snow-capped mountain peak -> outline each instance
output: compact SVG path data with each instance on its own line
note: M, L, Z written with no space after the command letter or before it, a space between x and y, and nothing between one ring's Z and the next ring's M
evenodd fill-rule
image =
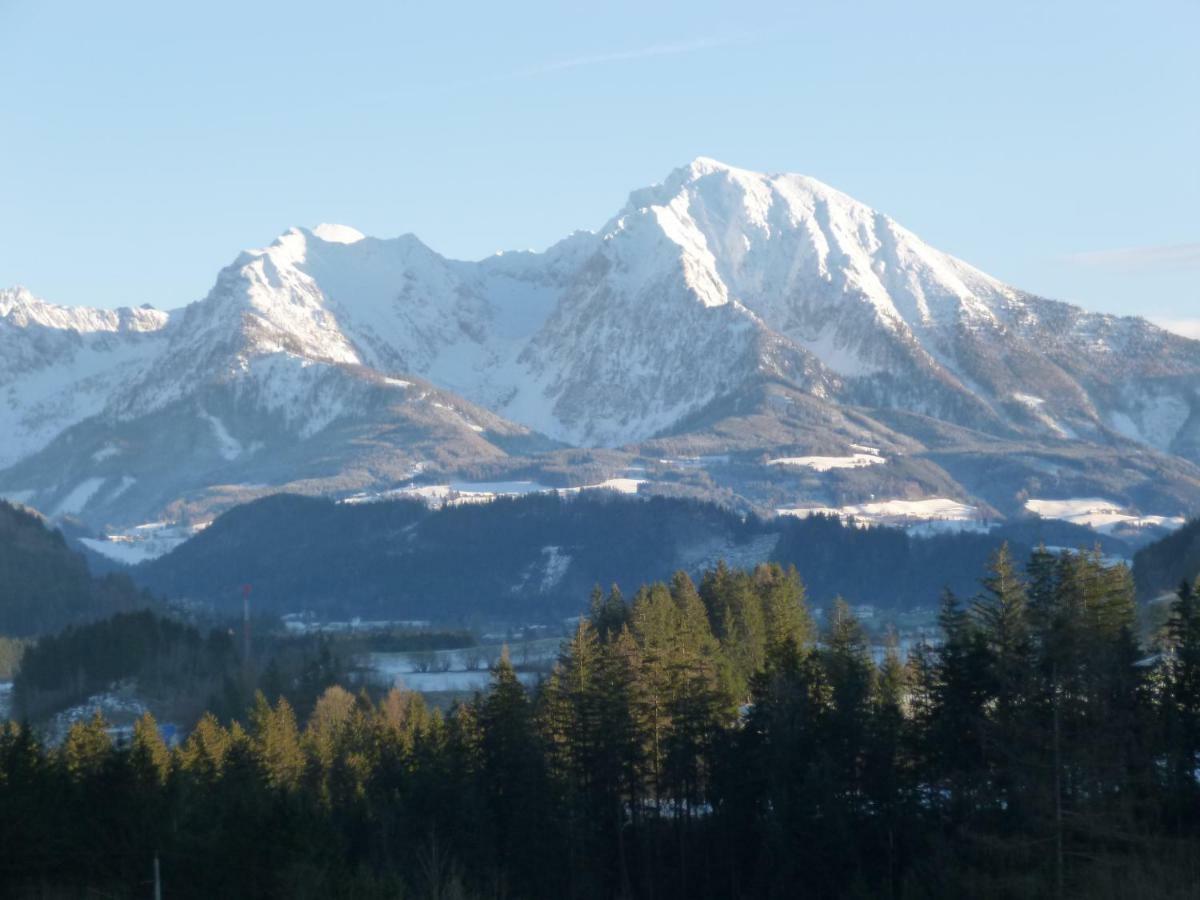
M108 441L156 415L198 430L218 460L242 465L263 442L307 441L366 420L377 424L402 402L409 424L388 441L426 441L443 461L460 452L504 456L481 433L540 434L582 448L636 446L659 436L713 428L728 441L768 440L777 458L844 458L853 444L921 446L934 435L981 435L1029 448L1072 442L1107 448L1131 441L1200 463L1200 344L1162 331L1141 320L1099 316L1025 294L932 247L886 215L809 176L759 173L700 157L640 190L597 233L578 232L542 252L511 252L471 262L446 259L412 235L377 240L343 224L290 229L266 247L245 251L221 271L207 297L171 315L150 309L92 310L52 306L22 289L0 291L0 424L11 437L0 450L0 466L17 463L93 418ZM723 429L720 416L755 409L751 436ZM81 436L54 450L74 459L86 442ZM90 456L80 458L78 484L87 478ZM104 443L91 451L116 466Z
M0 290L0 319L12 326L24 328L34 326L61 331L72 331L80 333L139 331L154 331L164 328L169 318L168 313L147 306L107 309L57 306L37 297L22 285Z

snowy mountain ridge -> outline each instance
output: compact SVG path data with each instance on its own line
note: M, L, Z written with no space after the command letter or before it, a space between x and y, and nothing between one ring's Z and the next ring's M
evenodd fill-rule
M543 252L508 252L473 263L444 258L411 235L377 240L343 224L291 229L265 248L245 251L220 272L207 297L171 314L149 309L98 310L52 306L22 289L0 291L0 428L0 490L53 508L90 477L103 480L81 505L120 519L122 503L169 503L174 489L164 469L152 501L145 471L153 427L186 430L190 491L262 477L269 484L335 476L346 459L374 450L366 480L434 461L449 475L454 465L526 456L532 447L629 448L702 434L707 452L724 453L722 418L756 409L756 438L743 430L724 441L779 457L846 456L854 441L917 452L947 441L1062 449L1066 444L1120 453L1158 452L1195 478L1200 460L1200 344L1137 319L1102 316L1023 293L930 246L888 217L811 177L754 173L701 157L651 187L634 191L622 209L597 232L577 232ZM829 484L780 505L844 505L861 497L829 497ZM264 455L291 460L267 468Z

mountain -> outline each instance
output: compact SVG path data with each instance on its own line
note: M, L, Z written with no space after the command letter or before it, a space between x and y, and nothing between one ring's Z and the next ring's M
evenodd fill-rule
M412 500L344 505L322 498L276 495L235 507L179 548L131 570L131 577L151 591L234 614L241 608L243 585L252 584L255 609L279 614L312 612L329 619L428 619L445 622L475 619L547 623L583 613L593 586L617 583L628 590L683 570L696 576L723 560L734 567L774 561L797 566L813 602L824 607L839 595L853 602L894 608L935 607L944 587L970 597L978 590L978 577L1000 541L1008 541L1019 559L1039 543L1072 546L1091 543L1087 530L1064 523L1005 524L996 534L947 533L918 538L893 528L847 529L832 518L744 517L711 503L658 497L644 501L593 494L574 497L532 496L433 509ZM1106 551L1123 552L1120 543L1102 537Z
M6 400L0 493L124 537L131 526L163 520L195 528L235 503L283 490L342 497L414 486L522 479L556 489L628 478L646 491L716 498L751 511L856 510L860 516L934 517L953 502L973 524L1032 515L1038 501L1100 498L1119 512L1105 527L1156 529L1200 508L1200 344L1137 319L1097 315L1019 291L930 246L890 218L809 177L759 174L700 158L631 198L599 231L573 234L542 253L504 253L475 263L445 259L411 235L383 241L335 224L289 231L265 249L247 251L221 272L207 297L179 311L62 309L18 289L0 295L0 388Z
M125 574L114 574L93 578L83 557L71 549L61 533L48 527L42 517L0 500L0 636L27 636L52 633L63 627L149 606L152 598L137 589Z
M1134 557L1133 572L1140 599L1149 600L1169 592L1174 592L1184 582L1194 584L1200 577L1200 519L1196 519L1173 533L1137 551Z

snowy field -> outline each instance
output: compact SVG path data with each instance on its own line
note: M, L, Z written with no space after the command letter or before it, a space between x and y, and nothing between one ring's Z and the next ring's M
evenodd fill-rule
M133 565L159 557L169 552L206 527L209 522L188 526L172 522L161 521L143 524L105 534L101 539L81 538L80 542L92 550L118 562Z
M418 651L397 653L375 652L368 654L359 661L367 671L366 677L377 684L392 685L425 693L450 691L468 692L485 689L491 680L490 669L499 659L504 645L498 643L478 647L436 651ZM561 649L562 638L557 636L530 640L516 639L508 643L510 659L519 670L518 676L524 684L533 684L551 668Z
M646 483L644 478L614 477L594 484L565 488L555 488L530 480L487 482L454 481L442 484L412 485L380 492L356 494L341 501L347 504L362 504L398 499L419 499L433 508L474 503L487 503L502 497L515 497L533 494L552 493L571 495L587 491L602 490L625 494L637 494L641 485Z
M824 473L836 469L862 468L885 463L886 459L880 455L875 448L865 447L855 445L854 449L859 451L847 456L812 456L782 457L768 460L768 465L773 466L801 467Z
M891 500L839 507L788 507L776 509L777 514L804 518L815 515L835 515L851 520L860 527L884 525L905 528L918 533L927 533L936 531L987 530L989 526L983 519L976 507L949 498L930 498L919 500Z
M1179 516L1139 515L1113 501L1100 498L1076 498L1062 500L1030 499L1025 502L1026 510L1043 518L1061 520L1088 527L1101 533L1110 534L1117 530L1155 528L1174 530L1185 524L1185 519Z
M661 465L685 469L703 469L712 466L728 465L731 457L727 454L707 455L660 458L656 461Z

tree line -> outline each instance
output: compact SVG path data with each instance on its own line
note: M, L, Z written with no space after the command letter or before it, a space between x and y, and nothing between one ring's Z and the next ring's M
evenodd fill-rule
M377 699L331 686L302 718L287 700L258 696L248 714L228 723L206 714L181 746L168 748L150 716L140 720L129 743L114 744L100 720L74 726L60 747L44 747L29 728L11 723L0 737L0 879L15 894L89 888L114 896L141 896L157 855L168 896L411 897L1149 897L1193 896L1200 877L1200 596L1184 584L1161 631L1140 640L1131 574L1094 554L1034 552L1023 568L1004 549L994 557L977 597L942 599L942 640L874 657L860 623L843 602L816 621L796 572L771 565L742 572L719 566L695 584L685 575L640 589L632 598L598 591L551 675L530 690L502 657L487 691L443 714L398 688Z

